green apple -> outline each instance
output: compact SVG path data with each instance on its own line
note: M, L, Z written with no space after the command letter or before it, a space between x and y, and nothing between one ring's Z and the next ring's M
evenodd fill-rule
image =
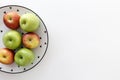
M39 19L35 14L31 13L28 13L21 15L20 20L20 25L21 29L27 32L33 32L37 30L39 28L40 24L40 20Z
M10 49L14 49L18 48L21 44L21 34L18 32L14 30L11 30L7 32L3 35L3 42L6 47Z
M20 66L26 66L33 62L35 57L35 56L32 50L26 48L22 48L16 52L15 55L14 59L16 64Z

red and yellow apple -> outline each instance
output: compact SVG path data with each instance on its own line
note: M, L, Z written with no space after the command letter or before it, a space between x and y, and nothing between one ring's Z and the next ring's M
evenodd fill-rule
M13 12L9 12L4 15L3 18L4 23L8 28L13 29L14 29L14 30L19 28L19 22L20 16L17 12L11 11Z
M5 64L12 64L14 61L14 52L12 50L5 48L0 48L0 63Z
M24 46L31 49L35 48L39 45L40 41L39 37L36 33L32 32L31 32L24 34L22 38L22 42Z

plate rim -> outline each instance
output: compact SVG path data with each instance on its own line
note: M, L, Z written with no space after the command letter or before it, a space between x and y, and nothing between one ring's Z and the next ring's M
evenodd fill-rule
M47 37L47 42L45 51L41 58L35 65L30 68L26 70L24 70L20 72L12 72L14 73L10 72L4 71L0 69L1 72L12 74L16 74L23 73L32 69L36 66L42 61L43 57L45 57L48 47L49 43L49 37L47 28L45 24L39 15L31 9L27 7L19 5L7 5L3 6L0 6L0 9L7 7L11 7L9 6L13 7L12 6L24 8L32 12L36 15L37 15L39 19L40 19L44 26L46 31Z

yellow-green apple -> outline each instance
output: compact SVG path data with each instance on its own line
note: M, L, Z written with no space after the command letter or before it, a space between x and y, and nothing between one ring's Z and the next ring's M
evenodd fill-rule
M18 48L21 44L21 34L18 32L14 30L11 30L7 32L3 35L3 42L6 47L10 49L14 49Z
M35 55L32 50L26 48L22 48L16 52L15 55L14 59L16 64L20 66L26 66L33 62L35 57Z
M14 29L14 30L19 28L19 22L20 16L17 12L13 11L11 12L7 12L9 13L4 14L3 19L4 23L8 28L13 29Z
M36 34L38 33L30 32L25 34L22 36L22 42L25 47L32 49L38 47L38 46L40 42L39 36Z
M0 48L0 63L5 64L12 64L14 61L14 52L12 50L5 48Z
M20 21L20 25L21 29L27 32L33 32L39 28L40 24L40 20L39 19L35 14L31 13L27 13L22 15L21 14Z

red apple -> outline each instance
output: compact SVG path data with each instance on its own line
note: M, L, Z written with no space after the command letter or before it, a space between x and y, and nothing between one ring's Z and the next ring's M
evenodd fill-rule
M5 64L12 64L14 61L14 52L12 50L5 48L0 48L0 63Z
M33 32L29 32L29 33L24 34L22 38L23 45L28 48L33 49L31 48L36 48L39 44L40 43L40 39L38 35L37 34Z
M20 15L16 12L12 11L14 12L10 12L6 13L3 17L3 20L6 26L11 29L15 29L14 30L19 28L19 23Z

